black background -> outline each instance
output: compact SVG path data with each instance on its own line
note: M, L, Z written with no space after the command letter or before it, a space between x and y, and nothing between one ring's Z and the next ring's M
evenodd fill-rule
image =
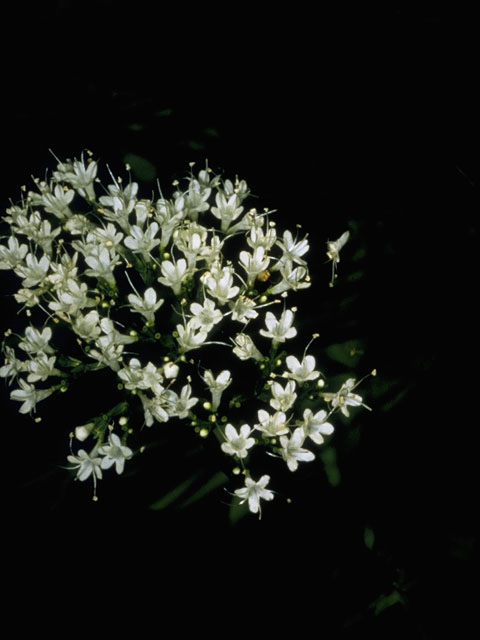
M79 553L104 556L113 540L130 560L138 551L137 540L152 563L167 557L217 560L254 591L279 572L279 592L270 592L272 607L293 598L292 586L306 616L328 592L323 620L348 638L367 632L383 637L434 637L438 628L466 626L474 597L468 582L473 576L476 452L477 292L475 251L478 240L479 187L476 46L476 20L459 10L389 8L381 11L295 7L269 9L268 17L256 8L167 8L156 3L64 2L21 4L3 27L16 33L15 45L3 45L2 204L17 196L20 185L54 165L49 148L62 158L88 149L119 172L128 153L149 160L164 186L186 174L187 162L208 160L212 167L246 179L262 205L279 210L279 226L301 224L310 235L313 288L298 296L300 332L320 331L319 350L348 339L361 340L364 352L354 375L378 368L378 377L365 382L364 397L374 411L359 413L335 443L342 481L336 488L327 484L321 467L288 476L289 505L282 496L266 508L262 522L248 518L232 528L221 492L185 511L149 512L148 505L162 494L158 484L180 463L173 453L162 472L148 468L138 477L107 483L101 501L91 504L89 489L62 477L66 438L71 427L68 400L59 407L50 429L18 414L5 389L2 394L5 447L8 470L6 522L14 540L20 534L31 542L52 529ZM337 237L348 227L352 232L335 289L328 289L329 265L324 264L324 241ZM396 590L404 599L375 616L371 604ZM375 547L367 549L362 538L366 526L375 532ZM12 305L5 296L3 320L8 327ZM342 368L330 362L331 372L341 374ZM316 582L312 593L307 576ZM180 533L189 540L180 546Z

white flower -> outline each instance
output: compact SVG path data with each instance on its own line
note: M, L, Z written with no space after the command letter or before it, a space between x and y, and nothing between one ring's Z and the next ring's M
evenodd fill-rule
M340 257L339 253L349 239L349 231L345 231L337 240L327 242L327 255L330 260L335 264L340 261Z
M240 434L231 424L227 424L225 428L225 437L227 441L221 445L222 450L229 455L235 455L243 459L248 455L248 449L252 447L255 443L255 439L249 436L252 430L248 424L244 424L240 429Z
M359 406L363 406L368 409L371 409L364 404L363 404L361 396L352 392L355 387L355 379L351 378L345 382L337 393L324 393L323 396L327 402L330 402L333 409L339 408L342 413L349 418L348 406L358 407Z
M154 221L145 231L135 224L130 227L130 233L124 240L124 244L135 253L142 253L142 255L148 256L152 249L160 244L160 240L155 238L156 235L159 229L159 225Z
M272 344L275 345L297 335L297 329L291 326L295 316L291 310L284 310L279 320L277 320L273 313L267 310L265 321L268 331L261 329L259 334L272 339Z
M268 268L271 259L267 256L265 256L265 247L259 246L254 249L253 255L246 251L241 251L239 257L242 266L246 272L249 286L252 286L257 276Z
M240 504L248 500L249 510L253 513L259 513L259 517L261 517L261 511L260 500L263 499L268 501L272 500L274 496L272 491L265 489L270 480L270 476L264 475L256 482L249 476L245 476L245 487L235 490L235 494L241 499Z
M34 194L38 197L31 200L36 204L43 204L46 212L53 213L57 218L62 219L69 217L72 213L69 206L75 195L74 189L65 189L59 185L55 185L53 192L48 188L45 189L42 194Z
M120 258L117 256L112 256L108 249L106 247L99 245L91 247L91 252L85 256L85 261L90 268L85 270L85 274L93 277L105 279L109 284L114 285L116 284L115 278L113 273L114 269L120 262Z
M301 383L317 379L320 375L320 371L315 371L315 357L308 355L303 358L302 363L294 356L287 356L286 361L287 366L290 372L287 376Z
M206 370L203 378L210 390L212 398L212 411L216 411L220 403L223 391L231 384L232 380L230 371L226 370L221 371L215 379L212 370Z
M256 303L251 299L243 295L239 295L235 302L230 302L229 306L232 311L232 319L246 324L249 320L257 317L258 313L255 309Z
M244 360L251 358L256 359L254 360L259 361L263 359L262 353L258 350L250 336L246 334L240 333L235 336L233 340L235 347L233 348L233 352L239 359Z
M40 300L37 294L41 292L41 290L34 290L26 288L20 288L14 295L15 300L20 304L22 304L28 307L32 307L38 304Z
M272 266L272 270L277 270L289 263L296 263L305 267L306 263L301 257L308 251L309 247L307 236L299 242L293 239L293 237L290 231L286 230L283 234L283 243L281 240L277 240L277 245L282 249L283 253L282 257L278 261L276 265Z
M52 336L52 329L49 327L45 327L41 333L35 327L28 326L25 330L25 334L23 339L19 344L20 348L30 354L34 354L39 352L43 352L46 354L50 354L54 353L54 349L48 344Z
M239 217L243 211L243 207L239 206L239 200L237 194L232 194L227 201L225 193L218 192L216 196L216 207L211 207L212 214L217 218L221 220L221 231L226 233L231 223Z
M21 372L25 371L28 364L16 358L15 350L10 347L5 346L5 354L6 352L5 362L4 366L0 367L0 377L7 378L11 376L12 380Z
M38 284L43 283L47 275L50 265L50 259L44 254L39 261L34 255L30 253L26 256L25 263L27 264L18 264L14 269L15 273L20 276L23 280L22 284L24 288L30 288Z
M298 461L312 461L316 456L309 450L302 448L305 438L304 430L300 427L294 430L294 432L290 439L286 436L280 436L281 448L281 455L286 462L289 469L293 472L298 468Z
M296 290L310 287L311 283L306 279L307 271L305 267L300 266L292 270L290 262L288 264L281 268L280 272L282 276L282 280L270 289L270 294L275 295L291 290Z
M175 264L167 259L161 262L161 269L163 276L156 279L162 284L172 288L175 295L179 295L180 294L183 281L188 275L187 263L185 259L181 257Z
M120 367L121 357L123 351L124 345L115 340L115 334L111 333L112 334L101 336L95 340L95 344L98 349L91 349L88 353L89 356L103 364L109 367L114 371L118 371Z
M205 298L203 305L195 302L190 305L190 309L193 315L190 321L191 326L196 329L201 329L204 331L209 332L213 327L216 324L222 320L223 316L222 312L215 307L215 302L207 298Z
M132 181L123 190L119 184L108 185L108 190L111 196L103 196L99 198L100 203L104 206L112 210L102 209L101 213L108 219L117 222L127 233L130 228L129 219L129 215L134 209L137 202L136 196L138 189L138 184Z
M349 231L345 231L337 240L327 242L327 254L328 258L332 261L332 275L331 286L333 286L333 283L336 276L335 273L337 265L340 261L340 257L339 253L348 240L349 238Z
M4 246L0 245L0 269L10 269L14 268L23 261L28 252L28 248L26 244L19 245L18 239L14 236L10 236L8 243L8 249Z
M99 322L101 321L98 313L96 310L92 310L84 316L78 314L72 327L77 335L85 340L94 340L99 337L101 330Z
M178 228L174 231L173 238L176 245L185 256L187 260L189 267L194 267L198 256L201 252L205 244L208 237L208 233L206 228L194 222L186 221L185 226Z
M121 441L118 435L111 433L109 436L108 444L104 445L99 448L99 453L105 457L101 461L101 469L109 469L114 463L117 474L123 473L125 461L131 458L133 454L132 450L128 447L121 444Z
M284 389L278 382L274 382L271 386L272 399L269 402L272 407L278 411L286 411L292 407L297 397L295 391L296 385L294 381L290 379Z
M13 400L19 401L23 403L19 410L19 412L23 414L35 411L37 403L51 395L52 391L48 389L42 390L37 390L33 384L29 384L20 378L18 381L21 389L16 389L11 392L10 397Z
M172 395L171 400L174 404L174 408L169 411L169 416L176 416L182 419L188 417L191 408L197 403L199 399L195 397L191 397L192 391L191 385L187 384L182 387L180 397L170 391Z
M327 419L328 415L325 410L321 410L314 414L308 407L303 414L303 422L301 425L306 436L311 438L316 444L322 444L324 441L323 435L331 435L335 428L329 423L324 421Z
M169 419L169 415L165 409L165 398L163 396L156 396L153 398L149 398L140 391L138 394L142 402L144 412L145 424L149 427L153 425L154 419L160 422L167 422Z
M141 387L143 380L143 369L140 362L137 358L131 358L129 362L128 366L124 367L117 372L117 374L123 381L126 389L132 390L146 387Z
M118 231L117 227L113 223L109 223L105 228L99 228L97 227L87 234L87 243L93 243L95 244L99 242L108 249L112 248L116 249L120 244L124 236L124 234Z
M131 294L128 295L128 300L132 308L130 312L135 312L140 314L145 318L147 322L154 323L156 311L160 308L164 301L164 299L159 299L157 302L157 293L151 286L145 291L143 299L139 295Z
M255 424L254 428L262 432L269 437L275 437L289 433L285 413L277 410L274 415L270 415L267 411L260 409L258 412L258 416L259 424Z
M220 304L224 304L239 293L239 286L232 286L233 280L232 269L229 267L225 267L221 269L213 268L210 274L208 271L202 278L205 283L210 294L218 300Z
M198 180L192 178L189 183L188 191L185 195L185 207L188 212L188 217L193 220L197 220L198 213L206 211L209 209L208 199L211 193L211 188L203 186Z
M72 162L68 161L57 164L57 171L53 173L55 180L68 182L76 189L81 196L95 199L95 194L93 185L97 172L97 163L90 160L87 168L82 157L80 161L76 159Z
M28 368L29 374L26 381L30 382L45 381L50 376L55 376L60 374L60 371L54 367L56 359L56 356L49 357L45 354L41 352L36 357L36 359L28 362Z
M160 225L162 233L160 249L165 248L169 242L174 229L179 225L185 216L185 201L183 196L179 196L173 202L163 199L159 199L156 204L156 218Z
M79 450L77 456L70 455L66 458L74 465L70 469L78 469L76 478L84 482L91 474L96 482L96 478L101 479L102 477L101 462L101 458L97 456L96 457L97 449L96 445L90 454L83 449Z
M247 244L254 249L261 246L266 250L264 251L269 251L274 244L276 239L276 231L274 227L269 227L265 235L263 228L255 226L251 226L249 237L247 237Z
M205 341L207 337L207 332L203 330L197 330L193 324L191 319L185 325L177 325L176 327L178 334L177 341L180 347L180 350L185 353L190 350L200 347Z
M66 313L74 316L80 310L88 306L92 306L96 303L87 297L88 287L86 283L82 282L80 284L72 278L69 278L62 288L57 289L56 294L58 301L50 302L48 305L49 308L58 313Z
M60 289L66 285L69 279L76 279L78 271L77 263L78 261L78 252L75 252L73 256L71 256L65 252L60 257L60 261L56 263L52 262L50 266L52 271L46 279L53 284L55 288L60 288Z
M163 376L161 372L152 362L148 362L148 363L142 370L142 378L139 384L138 383L138 388L145 389L151 389L156 395L160 395L163 392L164 388L161 383L163 382Z

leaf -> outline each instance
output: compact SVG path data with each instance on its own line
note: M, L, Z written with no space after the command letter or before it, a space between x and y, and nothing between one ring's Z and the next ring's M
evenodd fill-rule
M226 474L221 471L217 472L191 496L179 505L179 508L182 509L194 503L203 498L210 493L223 485L225 485L228 480L228 478Z
M326 348L326 353L328 357L348 367L354 368L359 362L364 352L364 345L362 341L358 340L350 340L343 343L337 343Z
M330 447L326 447L321 451L320 457L324 465L325 471L329 484L333 487L338 486L341 481L341 474L337 464L336 456L336 452L334 448Z
M236 496L234 500L232 501L229 512L229 520L232 525L235 525L249 513L248 503L246 501L241 504L240 499Z
M373 602L370 606L374 611L374 615L377 616L381 613L386 609L398 603L403 604L403 600L402 596L399 591L395 590L389 594L383 594Z
M372 550L375 541L375 537L374 532L371 528L367 527L366 527L364 531L364 543L367 548L367 549Z
M175 487L161 498L152 504L148 507L152 510L161 510L167 507L174 502L184 494L195 481L198 478L199 474L195 473Z
M141 156L131 153L127 153L124 157L124 163L129 164L134 175L137 179L146 182L151 182L156 178L157 174L155 166L149 161Z

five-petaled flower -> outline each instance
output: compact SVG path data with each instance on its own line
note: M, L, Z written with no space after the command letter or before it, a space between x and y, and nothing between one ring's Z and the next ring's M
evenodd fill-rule
M249 510L253 513L259 513L259 520L261 517L261 508L260 501L261 499L271 501L274 496L271 490L265 489L270 480L270 476L264 474L258 481L254 481L251 477L247 476L245 478L245 487L235 490L235 494L241 499L239 504L243 504L247 499L248 501Z
M128 447L122 444L118 435L114 433L111 433L108 440L108 444L104 445L99 448L99 453L104 456L101 462L101 469L108 469L115 464L116 474L121 474L124 469L125 461L131 458L133 454L132 450Z
M222 443L221 447L224 452L230 455L235 455L241 458L247 457L248 451L255 443L255 438L249 437L252 430L249 425L245 424L240 428L240 434L231 424L227 424L225 428L225 434L226 442Z

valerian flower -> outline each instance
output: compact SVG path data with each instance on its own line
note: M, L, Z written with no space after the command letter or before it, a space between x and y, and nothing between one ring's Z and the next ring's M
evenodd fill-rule
M315 457L314 453L302 447L305 439L305 434L302 428L298 427L294 432L291 437L285 436L280 436L281 450L281 454L291 472L297 470L299 461L312 461Z
M212 397L211 405L212 411L216 411L219 407L223 391L231 384L232 380L230 371L226 370L221 371L216 378L211 370L206 370L203 377L204 380L208 386Z
M30 288L43 282L47 275L50 265L50 260L47 255L43 255L39 260L33 254L29 253L26 257L25 264L18 263L14 269L15 273L20 276L23 280L22 284L24 288Z
M290 433L287 424L286 414L281 411L276 411L272 416L266 411L261 408L258 412L258 417L259 423L254 425L254 428L262 432L267 436L272 438Z
M306 237L298 243L296 239L294 240L290 231L286 230L283 234L283 240L277 240L277 245L283 250L283 255L272 268L272 270L277 270L287 264L297 263L302 266L306 266L306 261L302 257L309 249L309 245Z
M206 274L204 278L208 291L212 297L216 298L221 305L223 305L238 294L240 290L238 286L233 286L233 270L229 267L225 267L221 268L212 268L211 272Z
M265 321L268 330L260 329L260 334L265 337L271 338L274 346L281 342L285 342L285 340L295 337L297 334L297 330L293 325L294 315L291 310L284 310L279 320L275 317L273 313L269 311L266 312Z
M247 499L248 501L249 510L253 513L259 513L259 518L261 518L261 510L260 499L271 501L274 497L274 493L266 488L270 480L270 476L264 474L258 481L254 481L251 477L247 476L245 478L245 487L235 490L234 494L241 499L239 504L243 504Z
M247 275L247 282L249 286L252 286L257 276L262 272L266 271L269 265L270 259L269 257L265 255L265 250L263 246L258 246L253 250L253 254L246 251L242 251L239 256L240 262Z
M14 236L10 236L8 240L8 249L4 246L0 245L0 269L13 269L24 260L28 252L28 246L25 244L19 244L18 239Z
M295 381L289 380L284 388L277 382L273 382L271 386L271 391L272 397L269 402L272 407L278 411L286 411L292 407L295 402L297 395L295 391L296 387Z
M185 353L190 350L199 348L204 343L207 338L207 333L204 329L197 329L192 319L184 325L177 325L176 327L178 335L177 340L181 351Z
M235 336L233 340L234 344L233 352L238 358L242 360L246 360L252 358L257 361L264 359L261 353L257 348L248 334L240 333Z
M121 474L124 469L125 461L131 458L133 454L132 450L128 447L122 444L118 435L114 433L110 433L108 441L108 444L99 447L99 453L104 456L101 462L101 469L107 469L114 465L116 470L117 474Z
M188 274L187 262L184 258L180 258L175 264L169 260L162 261L161 265L161 269L163 276L158 278L158 281L165 286L171 287L175 295L179 295L181 290L182 285Z
M353 393L353 389L355 388L355 379L349 378L343 384L338 392L334 393L323 393L323 396L327 402L330 402L333 410L339 408L342 413L348 418L350 414L348 408L350 406L356 407L363 406L368 409L367 405L364 404L360 395Z
M145 290L143 298L138 295L132 294L128 294L128 300L132 308L129 310L140 314L145 318L147 322L154 323L156 311L160 308L164 301L164 299L157 300L157 293L153 287L150 287Z
M255 443L255 438L249 437L252 430L248 423L241 426L239 434L237 431L231 424L227 424L225 428L225 434L226 442L222 443L221 447L223 451L229 455L235 455L242 459L248 456L248 451Z
M291 355L286 357L286 363L289 370L288 376L300 384L307 381L311 381L317 379L321 373L315 370L315 358L310 355L304 357L301 363L299 361L296 357Z
M52 335L52 329L49 327L45 327L41 332L33 326L26 327L24 336L18 346L29 354L33 354L41 352L48 354L54 353L54 349L49 345Z
M319 445L323 444L324 440L323 435L332 435L334 428L330 423L326 422L328 415L325 410L321 410L313 414L312 409L306 408L303 413L303 421L301 425L306 436L311 438L315 443Z
M205 297L203 305L195 302L190 305L190 309L193 315L190 321L191 326L196 329L201 329L207 333L217 324L223 319L223 314L215 305L214 301Z
M113 272L116 266L120 263L120 259L117 255L113 255L105 246L97 245L92 247L91 252L84 258L89 268L85 270L85 274L93 277L105 279L109 284L114 285L117 283Z
M52 391L48 389L44 389L40 390L35 388L34 384L29 384L22 379L19 379L18 382L21 388L13 390L10 395L11 399L22 402L19 412L23 414L35 411L37 403L51 395Z
M80 449L76 455L70 455L66 458L72 465L70 469L77 470L76 480L84 481L91 476L93 477L94 487L94 499L96 499L96 479L102 479L101 458L97 455L98 449L96 444L91 452L87 453L84 449Z
M229 304L232 312L232 320L234 320L247 324L249 320L256 318L258 316L258 312L255 309L256 305L255 301L248 297L243 295L239 295L237 299Z
M181 392L179 396L170 390L170 403L172 407L169 412L169 416L176 416L182 419L186 418L190 413L191 408L196 405L199 399L196 397L192 397L192 389L189 383L181 388Z
M328 258L332 261L332 274L331 287L333 284L336 274L335 274L337 265L340 261L340 251L345 245L349 238L349 231L345 231L337 240L327 242L327 254Z
M225 233L228 229L233 221L237 219L242 213L244 209L242 206L239 206L239 200L237 194L233 194L227 199L226 195L222 193L218 193L216 197L216 207L212 207L211 210L214 216L221 220L221 231Z
M160 239L155 237L159 229L159 225L154 221L145 231L137 225L132 225L130 228L129 235L125 236L124 243L133 253L140 253L143 255L148 257L151 251L160 244Z

